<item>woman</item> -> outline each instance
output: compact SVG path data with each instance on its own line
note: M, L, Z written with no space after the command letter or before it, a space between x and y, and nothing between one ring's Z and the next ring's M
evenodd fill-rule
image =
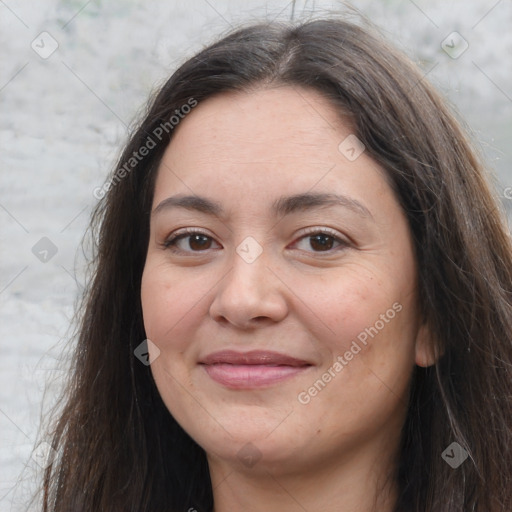
M342 20L314 20L297 27L263 23L236 31L194 56L176 71L153 100L138 130L133 134L111 179L97 194L104 197L94 217L98 245L93 278L86 297L66 403L55 426L52 445L59 454L44 475L44 511L279 511L504 512L512 508L512 247L502 214L464 133L437 94L402 55L368 31Z

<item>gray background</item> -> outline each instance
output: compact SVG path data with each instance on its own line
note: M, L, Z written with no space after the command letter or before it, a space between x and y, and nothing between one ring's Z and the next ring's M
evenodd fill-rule
M128 128L150 94L180 62L232 27L253 20L289 19L295 4L295 19L347 10L341 2L192 0L180 1L109 1L49 0L41 4L27 1L0 0L0 148L0 239L0 511L26 510L26 499L40 473L40 463L31 458L31 450L44 440L38 433L42 403L47 409L54 401L63 371L57 364L62 362L69 337L74 305L81 290L84 277L82 256L77 251L95 201L92 190L102 185L125 140ZM471 127L477 147L497 176L496 191L512 218L512 156L512 0L429 1L361 0L351 4L369 17L393 42L411 56ZM442 50L441 42L456 30L470 46L455 60ZM49 56L45 55L54 43L59 47Z

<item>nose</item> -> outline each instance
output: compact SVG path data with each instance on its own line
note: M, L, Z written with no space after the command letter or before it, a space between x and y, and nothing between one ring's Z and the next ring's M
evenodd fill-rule
M275 271L270 268L267 258L261 257L250 263L245 260L235 253L232 259L232 266L220 283L209 311L212 318L218 322L232 325L242 329L250 329L273 324L283 320L288 315L288 304L286 296L286 286Z

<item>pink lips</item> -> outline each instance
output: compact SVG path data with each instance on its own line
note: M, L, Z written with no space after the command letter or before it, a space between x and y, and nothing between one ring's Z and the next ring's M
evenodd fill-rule
M312 365L306 361L298 359L279 353L267 351L253 351L244 353L228 350L212 353L199 362L205 369L211 379L227 387L235 389L248 389L268 386L294 376L308 369Z

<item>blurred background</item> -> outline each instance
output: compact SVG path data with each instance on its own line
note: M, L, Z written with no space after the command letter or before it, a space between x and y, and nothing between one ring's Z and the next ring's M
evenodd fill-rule
M37 510L26 503L47 460L47 448L39 432L42 409L53 405L63 372L61 362L69 343L74 307L83 288L84 259L79 246L97 199L92 192L103 184L126 139L128 130L149 96L180 63L220 35L240 24L260 20L299 20L332 12L347 12L347 3L329 1L187 0L161 1L47 0L43 2L0 0L0 149L0 511ZM420 66L426 79L434 83L470 127L476 144L495 176L495 190L512 220L512 0L355 0L350 4L378 26L380 30Z

